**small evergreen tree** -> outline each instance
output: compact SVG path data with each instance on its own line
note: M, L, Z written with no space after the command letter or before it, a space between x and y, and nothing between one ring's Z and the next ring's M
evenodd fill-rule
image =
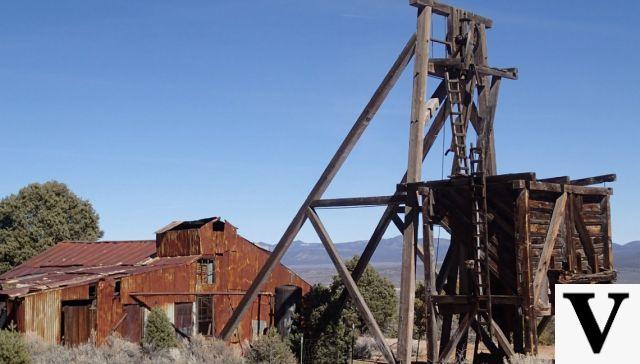
M364 299L371 311L378 324L384 333L388 335L393 332L396 319L398 301L393 283L387 278L382 276L369 264L357 283L357 285ZM351 324L355 324L357 329L363 333L367 333L368 329L364 321L360 316L353 304L350 304L345 307L343 314L346 319L347 326L351 328ZM344 287L339 277L334 275L331 289L335 296L341 294ZM345 262L347 268L351 273L355 268L359 259L358 255Z
M250 363L261 364L296 364L296 359L287 342L282 339L275 329L269 329L267 334L259 337L251 343L248 358Z
M65 184L53 181L42 184L34 183L23 188L16 194L8 196L0 200L0 273L6 271L63 240L81 240L94 241L100 238L103 234L98 225L99 217L88 200L82 199L69 190Z
M0 363L25 364L31 363L31 360L26 345L20 333L12 330L0 330Z
M179 345L175 335L175 331L170 322L165 312L161 309L155 306L150 313L145 326L145 332L143 340L143 344L147 347L153 350L161 350L176 347Z

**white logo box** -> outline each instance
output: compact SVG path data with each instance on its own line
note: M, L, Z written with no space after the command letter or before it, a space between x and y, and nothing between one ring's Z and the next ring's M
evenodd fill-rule
M640 363L640 284L556 284L555 289L555 351L556 363L560 364L587 363ZM604 331L606 323L614 307L614 299L608 297L610 293L624 293L629 294L629 298L624 299L620 306L599 354L594 353L589 341L570 300L564 297L564 293L592 293L596 296L589 300L589 306L601 332Z

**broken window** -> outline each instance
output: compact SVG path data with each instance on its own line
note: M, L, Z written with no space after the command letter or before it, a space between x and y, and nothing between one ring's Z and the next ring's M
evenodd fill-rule
M212 336L214 328L213 327L214 322L213 319L213 297L209 295L203 296L197 296L197 329L200 334L207 336Z
M199 259L197 269L198 282L205 284L213 284L215 281L214 273L215 267L213 259Z

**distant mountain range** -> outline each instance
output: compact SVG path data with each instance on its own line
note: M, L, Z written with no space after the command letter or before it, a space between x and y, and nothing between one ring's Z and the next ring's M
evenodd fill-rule
M332 276L336 274L332 263L322 244L314 243L306 243L302 241L294 241L282 259L282 263L291 268L311 283L329 283ZM372 258L371 263L380 273L388 278L395 284L399 285L400 266L402 250L402 236L398 236L381 240ZM618 283L640 283L640 241L633 241L626 244L613 244L614 266L618 273ZM336 248L343 259L349 259L362 253L368 241L362 240L352 242L336 243ZM439 243L435 238L438 249L437 256L439 263L443 258L451 242L447 239L440 239ZM257 243L262 247L269 250L273 249L274 245L263 243ZM422 267L419 263L417 267L417 274L422 275Z
M290 267L307 267L312 266L333 265L323 245L318 243L306 243L302 241L294 241L282 259L282 263ZM398 263L401 259L403 237L399 235L395 237L381 240L371 260L371 264L390 263ZM368 241L362 240L352 242L336 243L336 248L343 259L349 259L356 255L361 255ZM438 247L439 254L437 254L439 260L442 260L448 248L450 243L448 239L440 239L440 243ZM272 250L274 245L262 243L258 243L258 245L268 250ZM438 245L438 239L435 239L436 245Z

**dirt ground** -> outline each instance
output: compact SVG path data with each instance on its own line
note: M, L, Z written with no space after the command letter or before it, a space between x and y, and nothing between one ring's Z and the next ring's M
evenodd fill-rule
M546 359L550 360L554 359L555 354L555 350L554 346L546 346L540 345L538 354L535 358L542 359ZM417 362L426 362L426 342L423 340L421 340L419 346ZM374 353L372 360L362 361L354 360L354 363L368 363L377 362L381 359L381 362L385 362L382 357L379 353ZM467 358L469 361L473 358L474 350L473 342L469 342L467 349ZM397 344L397 339L387 339L387 341L391 347L391 349L395 351ZM418 345L418 341L414 339L414 352ZM483 348L485 347L481 345L480 351L488 352L489 351Z

